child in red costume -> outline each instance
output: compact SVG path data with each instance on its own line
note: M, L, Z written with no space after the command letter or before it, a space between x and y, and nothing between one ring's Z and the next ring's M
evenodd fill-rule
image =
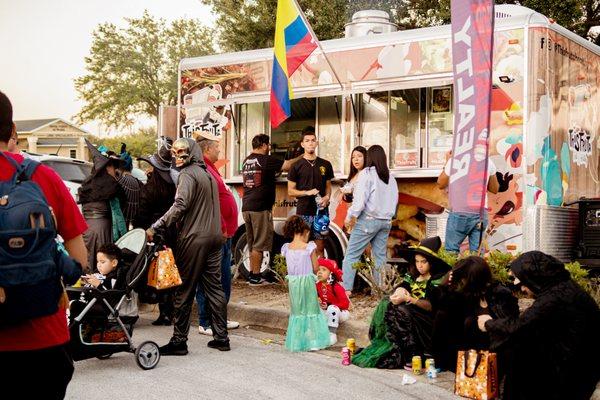
M337 329L340 323L347 321L350 315L348 310L350 303L345 290L341 284L343 272L338 267L336 262L330 259L320 258L318 261L319 269L317 273L318 280L316 286L320 305L326 314L328 319L328 324L330 332L331 342L333 344L337 342Z

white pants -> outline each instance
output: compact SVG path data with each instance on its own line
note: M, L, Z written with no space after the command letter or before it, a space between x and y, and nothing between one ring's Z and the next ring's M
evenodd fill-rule
M328 319L328 324L330 331L335 332L339 326L339 324L348 320L350 315L348 310L340 310L336 305L329 305L325 311Z

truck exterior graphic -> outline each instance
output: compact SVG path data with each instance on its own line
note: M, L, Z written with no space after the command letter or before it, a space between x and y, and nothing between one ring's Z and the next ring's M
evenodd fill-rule
M274 156L289 157L296 151L302 128L307 125L315 126L319 141L318 154L332 163L338 182L334 186L331 205L332 229L326 249L330 257L342 259L347 240L342 227L348 204L341 201L340 184L349 171L351 149L357 145L382 145L389 157L389 166L399 186L399 205L388 244L388 257L395 258L395 247L405 240L417 241L432 234L444 237L447 194L437 188L436 180L445 162L445 154L451 148L453 131L452 56L449 26L435 27L324 41L322 46L342 82L338 83L323 55L317 50L291 78L296 98L292 102L292 116L277 129L271 129L269 122L269 89L273 50L265 49L185 59L180 64L179 118L177 130L179 136L190 136L198 130L208 130L222 138L221 172L239 200L242 195L240 164L251 151L251 140L258 133L270 134ZM489 224L485 246L490 249L524 251L537 248L567 261L574 247L577 210L564 205L582 197L600 197L598 152L600 48L557 25L544 16L524 7L501 5L496 7L490 145L490 155L498 170L501 191L489 197ZM295 211L295 199L287 197L286 180L283 176L277 184L277 199L273 212L276 227ZM240 220L235 258L243 249L244 226Z

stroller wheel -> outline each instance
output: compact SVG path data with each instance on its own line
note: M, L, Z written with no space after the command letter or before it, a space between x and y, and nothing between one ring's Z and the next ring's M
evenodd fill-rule
M104 360L109 358L114 354L112 353L108 353L110 354L105 354L95 357L100 360Z
M155 342L151 341L145 341L136 348L135 353L136 361L139 367L145 370L153 369L158 363L160 359L159 346Z

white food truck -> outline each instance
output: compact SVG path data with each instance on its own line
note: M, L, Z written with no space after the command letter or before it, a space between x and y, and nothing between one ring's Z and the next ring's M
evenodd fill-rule
M251 151L251 140L256 134L265 133L271 137L274 156L287 157L296 150L302 128L309 125L315 126L319 142L318 155L332 162L336 177L330 210L333 225L325 248L330 257L341 259L348 242L342 228L348 205L341 200L340 185L349 172L351 150L356 146L382 145L389 157L389 167L399 186L399 205L388 244L388 256L394 259L396 246L405 241L417 241L427 236L444 235L448 194L437 188L436 181L452 144L453 126L452 55L449 25L396 32L385 12L365 11L356 14L346 29L346 38L320 42L327 58L317 49L291 78L296 98L291 101L292 116L276 129L270 129L269 100L273 49L264 49L186 59L180 62L178 136L191 136L199 130L207 130L222 137L220 168L241 206L242 188L240 171L243 160ZM501 5L496 7L491 124L490 155L497 168L501 191L489 197L489 226L484 240L487 248L512 251L543 250L565 261L571 258L576 235L577 207L567 206L579 197L600 197L598 132L600 125L600 48L558 25L543 15L521 6ZM277 198L273 212L277 232L284 220L295 211L295 199L287 196L286 177L282 176L277 184ZM242 219L235 239L236 259L242 256L245 246L244 226ZM277 252L282 240L276 240L273 251Z

